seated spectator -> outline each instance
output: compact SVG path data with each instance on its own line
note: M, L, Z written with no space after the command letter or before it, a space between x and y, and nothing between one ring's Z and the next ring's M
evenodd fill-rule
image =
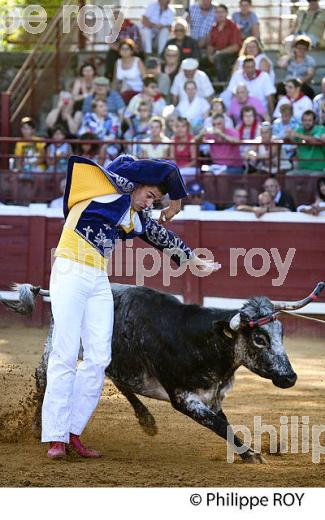
M233 74L225 91L221 95L227 107L230 105L232 94L236 89L239 84L245 84L248 90L249 95L260 100L264 108L264 112L272 114L273 108L273 95L276 91L275 87L271 80L269 75L265 72L257 70L254 57L246 57L244 61L242 70L238 70Z
M195 144L189 144L193 142L193 136L191 132L191 125L187 118L178 116L175 134L170 142L177 143L185 143L183 144L170 145L170 159L175 161L180 170L181 174L185 176L196 174L196 148Z
M239 28L233 21L228 18L228 8L223 4L221 4L216 7L216 22L213 26L208 36L208 46L207 48L209 61L215 65L215 72L218 82L224 82L228 81L231 71L231 69L237 58L242 42L242 37Z
M212 161L212 166L208 166L205 170L210 171L215 174L224 173L235 174L239 174L243 172L243 161L240 154L239 141L239 135L237 130L225 127L225 120L223 115L220 114L213 117L213 132L207 134L205 130L202 130L203 142L209 142L209 150Z
M59 125L65 130L67 138L73 138L77 133L81 123L82 117L81 111L74 111L74 103L73 98L71 93L66 91L61 91L58 98L57 106L49 112L46 118L46 125L49 131L53 131L54 127Z
M290 45L297 35L304 35L310 38L313 47L319 46L323 37L325 28L325 10L320 8L319 1L315 0L308 0L308 6L307 11L305 8L301 8L298 12L294 27L293 26L292 34L284 40Z
M276 118L280 117L280 107L284 104L290 103L293 108L293 115L298 122L301 123L301 118L304 112L313 108L313 104L311 100L308 96L304 95L302 91L302 85L300 81L296 79L290 79L285 82L286 95L280 98L273 113L273 117Z
M143 80L143 90L138 94L132 98L127 107L125 113L125 118L128 119L134 115L138 115L138 108L141 101L144 101L150 104L152 115L161 115L163 110L166 105L166 102L158 90L158 83L156 78L152 75L146 75Z
M205 98L198 95L197 89L195 81L191 80L186 80L184 87L186 96L181 98L181 100L176 107L176 110L179 115L184 118L187 118L191 125L194 133L195 134L199 133L210 108L210 104Z
M149 75L150 76L154 76L157 81L158 89L159 92L165 99L169 97L169 94L171 85L171 81L169 75L161 70L161 62L158 58L152 57L146 59L145 64L145 76Z
M311 47L311 40L306 36L297 36L294 41L292 51L290 55L283 55L278 60L278 66L281 68L286 69L285 81L294 78L300 80L303 85L303 90L305 94L312 98L314 97L314 90L309 86L315 74L316 68L316 63L313 57L308 54L308 51Z
M86 97L83 104L82 111L83 114L86 114L87 112L91 112L92 102L98 100L102 100L106 102L108 112L122 118L124 113L125 104L121 96L117 91L110 88L110 82L108 78L102 77L97 77L94 81L94 93Z
M60 180L60 184L59 184L61 196L52 200L49 204L48 207L52 209L61 209L62 211L62 218L63 216L63 196L65 191L66 183L66 178L64 178Z
M118 91L120 92L123 99L126 104L130 101L131 98L142 90L143 86L142 78L145 73L144 65L141 59L135 55L135 46L133 40L122 40L119 44L119 57L116 61L114 75L114 83Z
M239 138L241 141L246 140L254 140L258 135L259 127L259 123L256 111L254 107L248 105L243 107L240 114L240 123L236 126L239 134ZM251 145L247 144L240 145L241 156L245 159L247 158L247 153L250 149Z
M287 131L290 129L295 129L299 126L299 122L294 118L292 105L288 104L283 104L280 108L280 112L281 116L273 121L272 134L275 139L282 140L286 139L287 135ZM284 150L284 155L288 160L292 159L296 149L296 145L286 144L282 144L282 150Z
M215 211L217 206L209 201L205 200L205 191L202 183L196 181L192 181L194 182L189 183L187 187L188 197L185 201L184 205L195 205L200 207L202 211Z
M151 143L149 144L140 144L139 158L146 159L146 158L155 159L165 159L169 157L169 146L170 140L164 133L164 121L161 117L155 116L151 118L149 129L150 134L147 138L143 139L143 143Z
M297 174L304 175L323 175L325 167L325 127L316 124L316 115L311 109L304 112L302 119L302 125L295 130L291 129L287 131L287 138L293 141L302 141L307 144L298 145L298 168L287 173L293 175Z
M278 147L272 144L276 142L276 140L272 134L272 125L268 122L262 122L259 127L259 136L255 139L256 145L251 145L251 148L246 153L248 161L246 164L246 172L250 173L254 171L266 172L270 174L276 174L280 171L286 171L292 169L292 164L287 158L282 146L280 156L278 154Z
M320 94L316 95L313 101L313 110L316 114L318 124L319 122L320 124L321 116L321 105L325 100L325 77L323 77L322 80L321 84L321 88L322 90Z
M175 109L174 105L169 105L164 108L164 109L162 113L162 116L165 122L165 135L170 138L174 136L176 132L176 128L178 120L179 115Z
M65 130L59 126L57 126L53 129L52 138L54 142L50 144L46 148L46 155L47 171L50 172L62 173L66 173L68 162L68 158L72 153L72 149L69 143L65 142L66 136Z
M101 100L94 100L92 106L92 112L88 112L83 118L82 124L79 130L79 136L81 136L85 133L91 133L96 135L99 140L109 141L113 141L119 138L120 130L120 126L119 119L112 114L108 113L106 102Z
M164 62L161 68L162 72L167 74L169 77L172 84L179 70L180 62L180 51L176 45L168 45L165 49L163 54L163 58Z
M176 45L180 52L181 60L191 57L197 59L200 57L198 45L196 40L187 34L188 30L188 25L186 21L182 18L176 18L173 24L172 30L174 37L168 40L166 44L165 50L168 45Z
M98 162L99 158L99 144L95 143L85 143L87 142L78 144L77 149L77 154L82 156L82 157L90 159L96 162ZM87 141L94 141L99 140L98 136L97 135L90 132L86 132L80 136L80 140Z
M199 63L196 59L190 58L184 59L181 64L180 71L176 76L173 82L171 89L172 99L175 106L177 105L178 101L182 100L186 95L184 88L186 81L191 80L195 81L197 88L197 92L199 96L207 98L209 101L214 95L214 90L211 82L208 76L205 72L198 70Z
M240 10L232 14L232 18L233 22L239 26L241 33L243 39L252 36L259 40L260 40L259 20L256 14L251 10L252 6L252 0L240 0L239 5Z
M239 211L249 212L254 213L257 218L261 217L266 213L282 212L286 212L290 211L288 208L276 206L274 201L272 197L268 192L264 191L265 192L260 193L258 197L258 206L254 206L242 205L238 206L237 209Z
M213 98L211 102L209 114L207 118L205 119L204 124L204 128L208 131L212 126L212 122L213 116L218 114L222 114L224 115L225 123L225 127L228 128L234 128L234 124L232 118L227 115L226 110L225 104L221 98Z
M269 193L277 207L282 207L287 208L291 211L296 211L296 206L294 201L291 195L282 190L280 185L278 181L275 177L270 177L264 181L263 187L264 191Z
M248 201L248 192L246 188L243 188L239 187L234 190L233 195L233 203L230 207L225 209L224 211L235 211L239 208L238 207L243 205L247 205Z
M147 6L142 19L143 27L142 31L143 37L143 43L145 54L152 54L153 48L153 43L157 45L158 54L162 53L168 39L174 16L174 11L169 6L170 0L160 0L157 2L151 3Z
M297 209L298 212L304 213L315 216L325 216L325 177L322 177L317 180L316 194L314 203L310 205L300 205Z
M124 18L123 22L120 29L115 41L109 44L109 49L106 55L106 65L105 74L111 81L113 80L115 64L119 56L119 45L122 40L127 40L131 39L134 43L134 52L136 56L142 57L143 53L142 46L142 41L139 28L132 20L128 18ZM114 10L113 13L115 19L119 17L120 13L120 10Z
M189 24L190 28L190 34L192 38L196 40L198 45L199 49L205 49L207 46L207 42L208 36L215 21L215 15L216 7L212 4L212 0L199 0L198 4L192 4L189 8L188 16L187 20Z
M94 82L96 75L96 69L93 64L89 63L85 63L80 67L79 76L74 82L72 88L72 95L75 102L80 102L79 110L81 110L83 100L88 96L94 94Z
M148 136L150 127L150 123L152 115L151 103L144 101L140 101L138 108L137 113L133 114L129 119L129 127L127 131L124 135L124 139L128 141L141 141ZM127 145L125 152L137 156L139 155L140 144L135 144L131 145Z
M32 118L28 117L23 117L20 122L20 130L24 140L16 142L15 147L15 168L13 169L26 173L31 173L44 171L45 164L44 163L44 142L31 142L40 138L36 134L36 125Z
M235 70L241 70L243 67L243 63L246 57L253 56L255 60L256 70L262 71L268 73L273 84L275 83L275 75L272 61L263 51L262 46L260 42L256 37L251 36L245 39L240 50L238 59L236 60Z
M325 101L324 101L321 103L320 110L321 108L320 112L321 114L319 124L325 127Z
M229 111L229 115L234 121L237 126L241 120L241 116L240 116L242 108L248 105L255 108L257 114L258 120L269 120L270 118L267 112L265 112L265 108L260 100L256 97L250 96L248 90L247 86L243 83L238 85L235 90L234 95L231 101Z

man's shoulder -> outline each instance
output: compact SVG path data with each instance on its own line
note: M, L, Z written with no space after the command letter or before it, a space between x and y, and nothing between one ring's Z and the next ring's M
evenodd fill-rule
M321 135L325 134L325 127L322 125L315 125L312 131L313 133L313 135Z

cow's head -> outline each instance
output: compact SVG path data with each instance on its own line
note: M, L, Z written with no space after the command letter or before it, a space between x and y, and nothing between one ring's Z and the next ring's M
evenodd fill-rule
M272 381L277 386L281 388L287 388L292 386L296 383L297 376L293 370L283 345L283 335L281 322L274 317L269 322L267 318L274 315L275 309L271 301L265 297L256 297L249 300L242 308L239 313L234 316L230 323L230 327L234 330L238 330L238 334L235 349L235 356L240 363L253 372Z

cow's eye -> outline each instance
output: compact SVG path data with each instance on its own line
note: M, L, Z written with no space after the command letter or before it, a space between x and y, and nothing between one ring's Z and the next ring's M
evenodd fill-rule
M265 347L267 344L265 337L261 335L255 335L253 339L255 345L259 347Z

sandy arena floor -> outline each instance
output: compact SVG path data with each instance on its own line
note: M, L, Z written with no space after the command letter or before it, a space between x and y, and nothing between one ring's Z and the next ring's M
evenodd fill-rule
M33 397L35 381L33 375L41 354L47 331L43 329L5 327L0 329L0 486L85 486L89 487L118 486L212 486L325 486L325 454L319 464L312 464L311 453L302 454L300 448L298 454L268 454L268 438L263 439L263 454L268 463L264 465L244 465L237 456L234 464L226 463L226 444L213 433L173 410L169 404L147 399L143 399L155 417L159 431L155 437L147 437L140 428L129 404L110 382L106 383L100 404L84 435L85 442L103 452L103 459L86 461L72 456L63 461L51 461L46 458L46 446L40 444L33 430L32 419L35 408ZM324 411L325 383L325 341L320 339L307 340L290 338L285 342L293 365L299 376L298 382L292 389L282 390L242 368L238 373L233 391L226 400L224 408L232 424L243 424L249 427L253 424L253 415L261 415L263 424L274 424L279 431L280 415L310 416L310 424L325 424ZM320 439L325 446L325 432Z

